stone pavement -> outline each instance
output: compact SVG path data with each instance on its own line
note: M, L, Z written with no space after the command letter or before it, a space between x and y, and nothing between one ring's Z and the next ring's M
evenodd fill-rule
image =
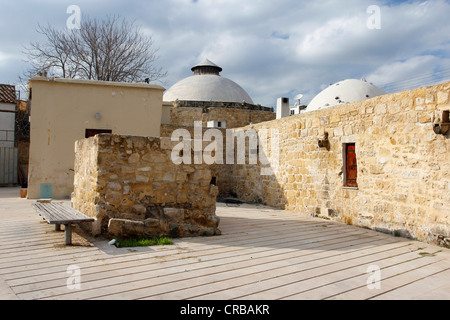
M118 248L108 245L109 239L92 239L75 229L72 246L64 246L64 233L54 231L54 227L44 222L32 208L33 201L19 198L19 188L0 188L0 299L152 299L178 300L183 299L236 300L317 299L450 299L450 251L444 248L379 233L373 231L258 205L217 203L217 214L221 219L221 236L176 239L174 245L157 247L131 248Z

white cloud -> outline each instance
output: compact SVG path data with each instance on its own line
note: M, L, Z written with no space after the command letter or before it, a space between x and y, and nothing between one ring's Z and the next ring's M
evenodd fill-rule
M389 92L401 91L410 88L429 85L435 82L440 82L450 79L450 58L444 59L430 55L423 56L416 56L403 61L399 61L382 65L366 77L368 81L383 87Z
M12 56L8 54L0 51L0 64L5 64L11 57Z
M145 32L152 35L160 56L159 64L170 72L165 84L167 88L183 78L192 74L190 68L204 58L208 58L223 67L223 75L239 83L252 97L256 103L273 106L280 95L292 97L298 93L305 93L305 100L330 84L348 78L366 77L375 83L382 83L434 69L450 57L450 26L448 22L449 2L441 0L397 2L380 0L314 1L282 0L277 1L257 0L246 1L236 0L214 0L116 1L95 1L79 0L78 4L84 14L99 17L116 13L138 21ZM23 10L15 14L22 16L18 26L20 37L1 34L2 53L17 55L12 49L33 40L35 24L50 22L64 27L67 16L65 9L72 1L49 1L37 3L29 0L24 0ZM369 30L365 22L369 17L367 7L374 4L381 7L381 30ZM16 25L12 14L4 24ZM0 67L0 78L5 73Z

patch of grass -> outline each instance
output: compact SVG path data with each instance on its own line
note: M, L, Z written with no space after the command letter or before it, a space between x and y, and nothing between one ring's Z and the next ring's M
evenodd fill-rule
M144 247L148 246L167 245L172 245L173 243L172 239L167 237L155 237L153 238L135 238L121 239L117 239L115 243L115 246L119 248L120 246L121 248L128 247Z

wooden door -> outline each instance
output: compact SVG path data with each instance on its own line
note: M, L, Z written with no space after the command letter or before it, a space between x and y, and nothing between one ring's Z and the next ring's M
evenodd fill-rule
M355 187L357 187L357 164L355 148L355 144L347 144L346 147L346 186Z

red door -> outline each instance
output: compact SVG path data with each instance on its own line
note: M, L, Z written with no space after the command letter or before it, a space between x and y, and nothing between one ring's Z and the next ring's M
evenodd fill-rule
M355 144L347 144L346 147L346 186L355 187L357 187L357 165L355 148Z

